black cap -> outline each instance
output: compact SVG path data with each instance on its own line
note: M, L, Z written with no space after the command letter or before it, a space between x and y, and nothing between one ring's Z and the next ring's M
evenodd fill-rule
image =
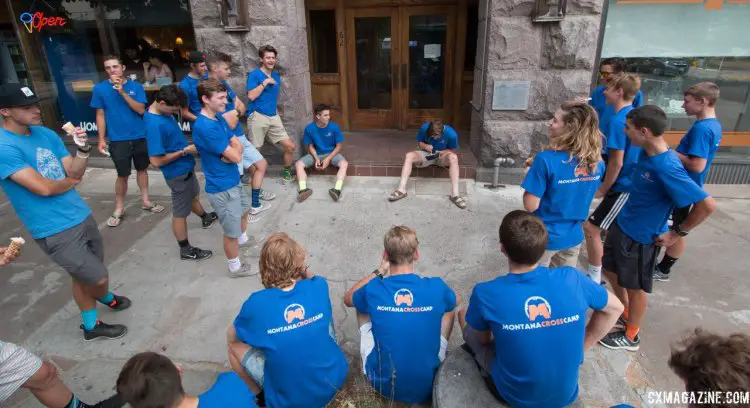
M200 63L205 62L206 56L203 52L199 51L191 51L188 56L188 62L191 63Z
M17 83L10 83L0 86L0 108L21 107L36 104L39 102L38 98L34 91L30 88Z

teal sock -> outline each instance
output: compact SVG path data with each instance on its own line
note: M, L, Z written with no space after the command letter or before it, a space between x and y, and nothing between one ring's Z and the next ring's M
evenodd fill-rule
M89 310L85 311L81 311L82 320L85 330L92 330L96 325L98 317L96 308Z
M100 302L104 304L110 304L114 299L114 295L112 292L108 292L105 296L97 300Z

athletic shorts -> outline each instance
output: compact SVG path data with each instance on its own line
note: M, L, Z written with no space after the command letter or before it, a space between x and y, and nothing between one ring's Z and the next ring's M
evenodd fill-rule
M418 168L425 168L430 166L435 165L442 167L449 167L449 162L448 155L444 155L434 159L428 161L427 157L431 155L431 153L421 150L417 150L416 152L420 157L420 162L414 164Z
M602 260L603 269L616 274L618 285L627 289L642 290L647 293L652 293L653 275L659 253L660 247L653 244L642 244L632 239L620 230L620 226L616 224L611 227L604 243L604 250Z
M311 167L315 164L315 160L311 154L308 154L299 159L303 164L305 168ZM344 156L339 153L333 157L331 161L331 165L337 168L340 167L341 162L345 160ZM321 154L317 156L321 162L331 154Z
M38 245L51 259L65 270L76 280L86 285L92 285L108 277L108 271L103 262L104 258L104 249L102 238L97 225L93 217L89 216L80 224L59 233L40 239L35 239Z
M192 211L192 203L195 198L199 196L200 192L200 187L197 178L192 171L188 173L171 179L167 179L166 182L171 190L173 209L173 217L183 218L189 216Z
M248 119L248 127L252 136L252 143L258 148L264 144L266 137L273 145L277 144L285 139L290 139L278 114L273 116L268 116L255 112Z
M137 171L142 171L147 169L150 164L148 152L147 142L145 138L142 139L123 141L109 141L109 151L116 170L118 177L128 177L131 173L131 162Z
M232 238L238 238L242 235L241 225L242 217L249 212L251 205L251 200L239 183L238 185L227 190L217 193L208 193L207 195L210 203L217 215L225 236Z
M673 227L681 225L687 218L692 208L692 205L681 208L675 208L671 215L671 219L669 225Z
M588 221L592 224L604 230L608 230L613 224L621 210L629 198L629 193L614 192L610 190L605 196L594 212L589 216Z
M264 159L260 152L250 142L245 135L240 135L238 136L243 146L242 162L238 164L240 174L244 174L244 170L250 167L257 162Z
M42 361L40 358L21 347L12 343L0 341L0 403L6 400L34 375L42 366Z

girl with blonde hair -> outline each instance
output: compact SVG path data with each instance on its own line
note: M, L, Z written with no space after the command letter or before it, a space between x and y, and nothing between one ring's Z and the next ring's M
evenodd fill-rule
M595 110L583 100L572 100L562 104L548 124L549 145L534 158L522 184L524 190L523 201L525 209L539 216L544 222L549 234L547 249L539 264L550 267L569 266L575 267L584 237L582 225L588 216L588 210L604 174L604 164L601 160L601 145L602 135L599 129L599 121Z
M259 265L261 282L265 288L252 294L245 302L228 333L228 347L230 364L236 373L245 381L256 396L258 406L280 407L313 406L324 406L330 402L343 384L348 371L348 364L342 350L338 346L333 328L332 311L327 282L324 278L310 275L306 262L306 250L285 233L276 233L268 237L262 248Z

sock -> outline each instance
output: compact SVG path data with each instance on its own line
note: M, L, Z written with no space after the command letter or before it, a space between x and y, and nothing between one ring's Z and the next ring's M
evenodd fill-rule
M179 240L177 241L180 248L185 248L189 247L189 242L186 238L185 240Z
M259 189L252 188L251 192L252 200L252 207L257 208L261 206L260 201L260 194L261 190Z
M291 177L291 166L285 166L284 169L284 177Z
M85 330L92 330L96 325L98 317L96 308L89 310L85 311L81 311L82 322L84 326Z
M246 233L247 232L243 232L241 236L238 239L238 241L239 245L243 245L249 241L249 239Z
M105 296L97 300L100 302L104 304L110 304L114 299L114 295L112 292L108 292Z
M622 314L622 316L626 321L629 320L629 315L628 310L629 309L625 308Z
M298 182L299 186L299 190L301 191L306 189L306 181L300 181Z
M602 266L597 266L589 264L588 269L588 274L589 276L594 282L599 283L603 280L601 278L602 274Z
M629 325L628 323L626 326L626 335L631 341L635 341L635 337L636 337L639 331L639 327Z
M337 190L341 191L343 184L343 180L337 180L335 184L335 185L334 189Z
M661 261L657 266L657 267L661 273L665 274L669 274L672 266L673 266L678 259L665 254Z
M235 258L233 259L228 259L229 270L232 272L235 272L240 269L241 265L240 259L239 258Z

